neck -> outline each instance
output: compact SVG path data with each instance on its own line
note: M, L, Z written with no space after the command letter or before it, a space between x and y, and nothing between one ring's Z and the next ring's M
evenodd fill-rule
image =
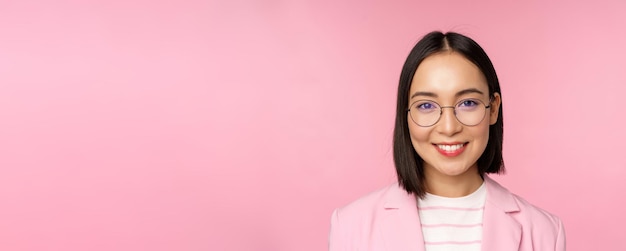
M457 176L449 176L433 174L426 173L426 191L431 194L444 197L461 197L466 196L474 192L482 185L483 181L482 177L476 171L469 170L465 173Z

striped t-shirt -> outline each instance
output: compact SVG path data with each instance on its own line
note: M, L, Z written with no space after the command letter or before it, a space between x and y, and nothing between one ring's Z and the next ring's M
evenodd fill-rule
M451 198L438 196L427 193L424 199L418 200L418 209L425 245L425 250L430 251L447 251L458 250L469 251L474 250L478 251L481 249L483 213L486 197L486 188L484 182L476 191L469 195L463 197Z

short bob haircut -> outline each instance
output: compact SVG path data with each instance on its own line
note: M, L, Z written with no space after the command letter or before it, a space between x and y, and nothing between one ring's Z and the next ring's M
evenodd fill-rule
M399 183L407 192L422 198L426 192L423 159L418 155L413 146L410 137L408 125L408 112L409 92L413 77L419 65L425 58L442 51L453 51L459 53L472 62L480 69L487 81L490 98L497 92L501 94L499 82L494 68L491 61L485 52L475 41L468 37L454 32L445 33L434 31L424 36L415 46L409 54L402 69L399 82L395 126L393 140L394 161ZM503 173L505 170L502 155L503 134L502 105L500 105L497 122L489 127L489 139L485 150L478 160L478 171L482 178L485 173Z

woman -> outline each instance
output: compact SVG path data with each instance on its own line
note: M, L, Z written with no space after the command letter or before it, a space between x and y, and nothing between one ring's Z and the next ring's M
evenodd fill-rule
M530 204L518 196L511 193L485 174L503 172L502 146L503 138L502 101L499 83L491 61L481 47L472 39L457 33L431 32L419 41L410 53L402 69L398 91L396 118L393 141L395 166L399 182L365 196L340 209L335 210L332 215L329 247L330 251L349 250L481 250L498 251L521 250L565 250L565 238L563 225L557 217Z

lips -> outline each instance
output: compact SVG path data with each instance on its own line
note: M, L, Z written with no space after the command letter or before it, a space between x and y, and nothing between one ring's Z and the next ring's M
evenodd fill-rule
M445 156L450 157L452 157L460 155L465 149L468 143L468 142L463 143L457 142L452 143L433 144L434 146L438 151L440 153Z

